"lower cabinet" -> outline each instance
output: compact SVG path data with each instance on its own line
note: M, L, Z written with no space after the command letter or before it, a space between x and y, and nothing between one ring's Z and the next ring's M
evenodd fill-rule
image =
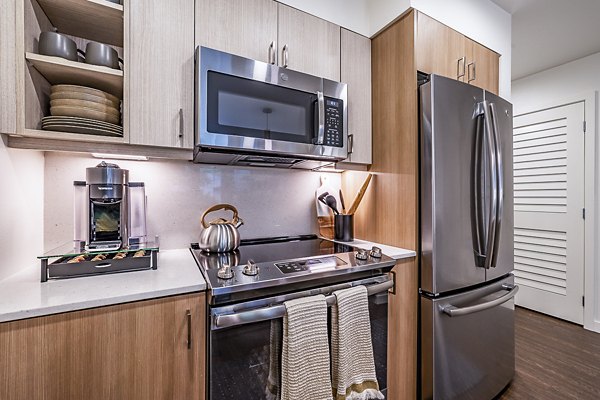
M35 399L56 400L157 399L172 400L205 399L205 293L191 294L85 310L0 324L0 400Z

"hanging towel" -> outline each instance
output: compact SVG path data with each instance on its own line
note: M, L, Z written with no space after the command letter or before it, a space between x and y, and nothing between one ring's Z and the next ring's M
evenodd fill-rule
M286 311L283 321L282 364L281 371L281 400L332 400L327 323L327 304L323 295L313 296L284 302Z
M265 389L266 400L280 400L280 360L282 336L282 325L281 320L271 320L270 335L270 344L269 348L270 352L269 361L269 374L267 380L267 386Z
M357 400L384 399L383 395L379 390L375 369L371 336L367 289L363 285L334 292L337 301L332 308L331 320L332 324L331 343L333 392L335 400Z

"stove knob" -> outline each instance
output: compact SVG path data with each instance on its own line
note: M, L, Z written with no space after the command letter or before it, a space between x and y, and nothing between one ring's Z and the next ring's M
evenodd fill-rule
M253 260L249 259L247 263L244 267L243 270L243 274L250 276L255 276L259 273L259 269L257 265Z
M382 252L381 248L374 246L373 246L370 252L370 256L374 258L381 258L382 256Z
M228 265L224 265L218 270L217 275L218 277L225 280L233 278L234 274L232 268Z
M358 249L355 255L356 259L361 260L367 260L368 258L368 251L364 249Z

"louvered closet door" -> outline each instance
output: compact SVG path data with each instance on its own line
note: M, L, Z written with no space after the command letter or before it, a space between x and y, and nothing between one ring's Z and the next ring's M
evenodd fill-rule
M515 281L521 288L516 298L517 305L581 324L583 320L584 222L583 217L584 197L584 102L567 105L514 117L514 223Z

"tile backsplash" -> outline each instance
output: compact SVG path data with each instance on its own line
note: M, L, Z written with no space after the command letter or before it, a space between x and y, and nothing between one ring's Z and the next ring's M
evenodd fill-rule
M203 165L182 161L153 160L149 161L106 160L130 170L130 181L142 181L146 183L148 235L160 235L161 248L167 249L188 247L190 242L197 242L201 231L200 218L205 209L217 203L228 203L235 206L245 223L240 229L241 238L248 238L296 234L317 233L317 228L314 195L323 174L309 171ZM90 156L59 153L45 153L44 242L45 251L73 240L73 180L85 180L85 169L98 164L101 160ZM328 173L330 185L340 186L340 178L338 174Z

